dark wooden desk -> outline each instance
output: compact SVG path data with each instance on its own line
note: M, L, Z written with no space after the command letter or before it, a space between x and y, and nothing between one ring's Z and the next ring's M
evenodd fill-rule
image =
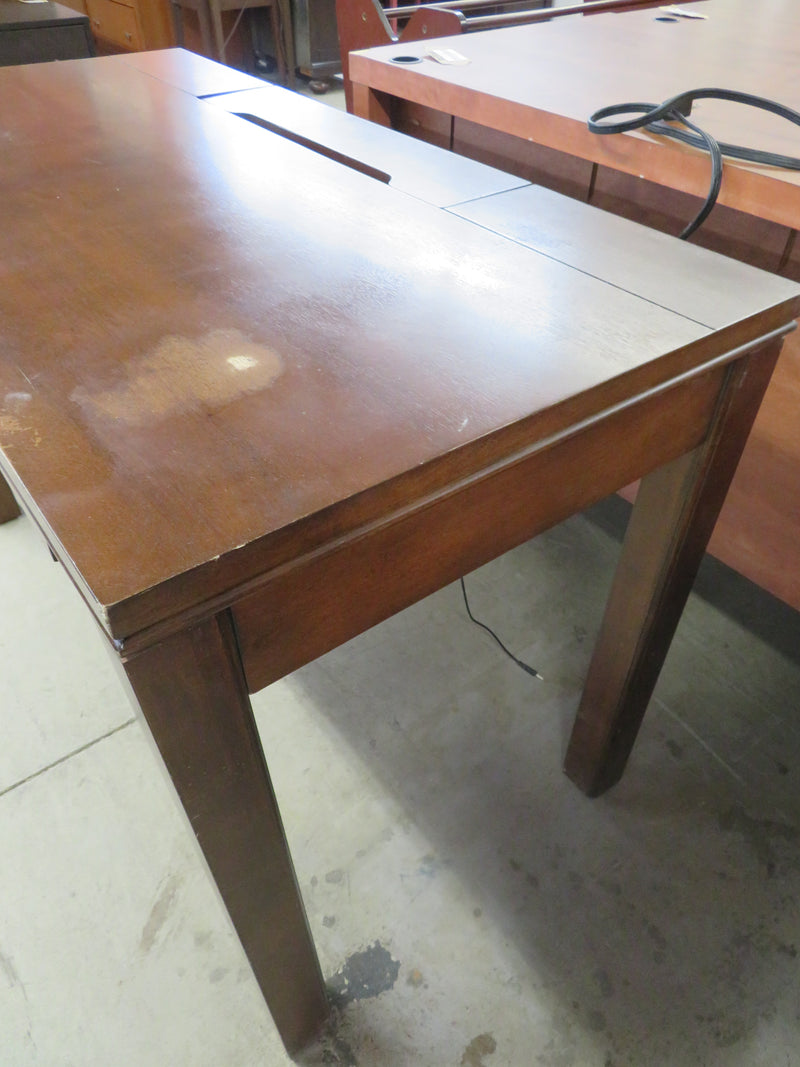
M94 43L87 16L51 1L40 4L25 4L15 0L0 0L0 65L15 65L94 56Z
M506 173L460 156L453 156L423 142L374 125L337 109L321 108L315 101L277 86L262 86L258 88L215 96L211 102L213 106L235 114L311 148L435 206L448 207L529 184Z
M778 0L767 9L748 0L703 0L693 6L708 19L660 23L649 10L564 18L536 25L502 29L437 40L437 46L455 48L471 59L467 66L446 67L428 59L410 66L392 63L395 54L425 55L427 45L388 46L351 55L356 113L397 128L640 221L678 233L694 215L709 185L709 162L700 152L642 133L602 138L587 131L586 118L600 106L637 100L659 102L685 89L716 85L770 97L800 110L800 7L792 0ZM800 611L800 444L796 416L800 398L800 338L788 342L709 547L718 558ZM726 161L719 205L693 241L800 279L800 172ZM720 139L800 157L800 129L763 112L706 100L694 106L693 118ZM535 220L522 218L523 230Z
M567 772L588 793L606 788L620 776L724 493L787 330L800 307L798 286L645 231L639 255L656 256L655 278L618 270L616 247L635 247L637 229L595 247L591 265L524 247L239 119L118 60L0 69L0 121L17 148L0 156L7 222L0 231L0 465L108 639L156 742L287 1047L295 1051L313 1036L328 1011L324 988L250 706L250 693L633 479L644 477L567 756ZM661 271L663 299L651 297Z

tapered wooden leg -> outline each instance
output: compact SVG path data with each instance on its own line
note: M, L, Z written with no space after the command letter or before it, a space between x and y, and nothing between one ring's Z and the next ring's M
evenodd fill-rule
M622 774L684 606L780 350L780 342L774 342L730 366L706 440L697 449L660 468L642 479L566 755L565 772L587 795L598 795L615 784Z
M5 479L0 474L0 524L10 521L15 518L21 513L13 494Z
M124 667L144 716L159 749L288 1051L294 1053L314 1037L329 1012L324 986L252 712L230 617L227 611L127 660Z

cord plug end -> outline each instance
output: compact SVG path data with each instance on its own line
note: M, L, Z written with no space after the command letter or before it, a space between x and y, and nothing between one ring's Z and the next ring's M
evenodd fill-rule
M527 673L531 676L540 680L543 681L544 679L542 674L532 667L518 660L514 661Z

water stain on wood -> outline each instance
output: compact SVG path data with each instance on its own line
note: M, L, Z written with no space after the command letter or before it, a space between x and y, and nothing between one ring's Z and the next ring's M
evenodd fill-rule
M111 388L94 393L83 385L73 390L72 399L85 409L105 419L120 420L135 426L144 425L198 406L218 408L239 398L268 388L283 371L283 362L279 354L269 347L248 338L239 329L217 329L197 338L166 336L150 352L126 365L124 378Z
M0 415L0 432L11 435L26 431L29 427L24 426L22 422L15 416L11 415Z
M28 442L37 447L41 442L41 437L37 429L11 414L1 414L0 419L0 442L4 441L7 447L12 447L14 438L22 434L29 434Z

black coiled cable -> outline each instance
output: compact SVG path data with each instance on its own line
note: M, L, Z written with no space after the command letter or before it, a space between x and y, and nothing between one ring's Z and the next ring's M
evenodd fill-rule
M717 99L739 103L765 110L800 126L800 113L774 101L747 93L716 88L703 88L682 93L658 105L647 103L628 103L604 107L592 114L588 121L588 129L595 134L617 134L643 128L650 132L668 137L707 151L710 155L712 170L709 192L699 213L679 235L681 239L686 239L705 221L715 204L721 187L723 169L722 156L788 169L800 170L800 159L793 157L720 142L688 119L694 101L700 99ZM600 121L620 114L638 114L637 118L612 123ZM669 124L676 122L689 129L682 129Z

